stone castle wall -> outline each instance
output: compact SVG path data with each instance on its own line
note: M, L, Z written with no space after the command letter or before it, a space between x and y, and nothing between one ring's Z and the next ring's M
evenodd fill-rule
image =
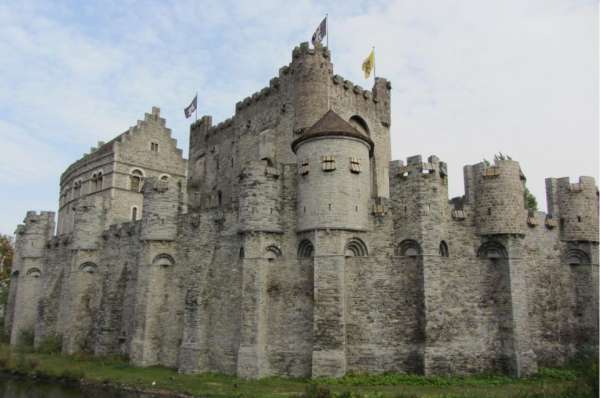
M17 232L15 266L12 278L6 326L15 344L24 332L35 332L35 345L52 336L62 336L64 353L87 351L99 355L124 354L137 366L165 365L186 373L218 372L254 378L275 375L300 377L339 376L349 372L408 372L432 374L499 372L520 376L535 373L538 367L561 365L578 353L598 350L598 195L594 180L583 176L577 184L565 179L547 179L549 213L526 211L523 200L524 176L518 162L505 159L465 167L465 196L448 201L447 165L435 156L390 162L390 82L378 78L370 92L334 74L328 49L303 45L294 49L292 60L266 88L236 104L235 116L215 126L207 115L191 126L188 169L156 108L135 127L68 168L61 180L61 189L97 169L97 162L109 162L104 183L114 195L88 194L60 201L72 210L59 215L59 233L54 237L54 213L29 213ZM330 109L343 131L322 132L292 147L292 143L325 118ZM131 170L144 169L144 183L139 192L130 190ZM153 139L163 151L153 154L147 146ZM139 219L130 220L131 206L139 206ZM334 158L335 168L322 164Z

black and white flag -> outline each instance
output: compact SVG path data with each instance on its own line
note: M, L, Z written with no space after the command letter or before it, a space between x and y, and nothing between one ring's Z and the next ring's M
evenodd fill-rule
M188 118L196 111L197 107L197 94L192 101L189 106L184 109L185 114L186 118Z
M315 31L312 37L312 44L315 45L318 43L320 44L323 39L327 34L327 17L325 17L321 22Z

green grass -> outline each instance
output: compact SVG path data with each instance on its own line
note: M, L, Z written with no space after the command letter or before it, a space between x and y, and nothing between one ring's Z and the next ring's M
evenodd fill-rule
M130 366L124 358L95 358L86 355L64 356L58 354L20 351L14 350L5 345L0 345L0 368L7 370L18 370L22 373L35 373L71 381L81 379L89 383L107 383L120 386L153 390L170 391L205 397L294 397L299 396L325 398L333 397L354 398L380 398L384 397L403 398L421 397L438 398L512 397L516 398L587 397L593 396L591 381L597 374L598 368L582 363L576 367L565 369L542 369L537 376L525 379L518 379L505 376L489 375L442 377L429 377L399 374L365 375L348 375L339 379L326 378L315 380L293 379L275 377L258 380L243 380L235 377L218 374L182 375L172 369L161 367L142 368Z

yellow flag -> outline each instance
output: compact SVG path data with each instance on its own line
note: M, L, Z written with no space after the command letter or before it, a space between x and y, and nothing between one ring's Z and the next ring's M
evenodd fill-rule
M362 69L366 78L369 78L370 75L375 66L375 61L374 48L373 48L369 55L364 61L362 65Z

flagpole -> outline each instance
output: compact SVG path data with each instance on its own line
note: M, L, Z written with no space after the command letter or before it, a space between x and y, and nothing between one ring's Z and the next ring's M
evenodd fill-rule
M198 119L197 118L197 98L198 92L196 92L196 104L195 115L196 123Z

